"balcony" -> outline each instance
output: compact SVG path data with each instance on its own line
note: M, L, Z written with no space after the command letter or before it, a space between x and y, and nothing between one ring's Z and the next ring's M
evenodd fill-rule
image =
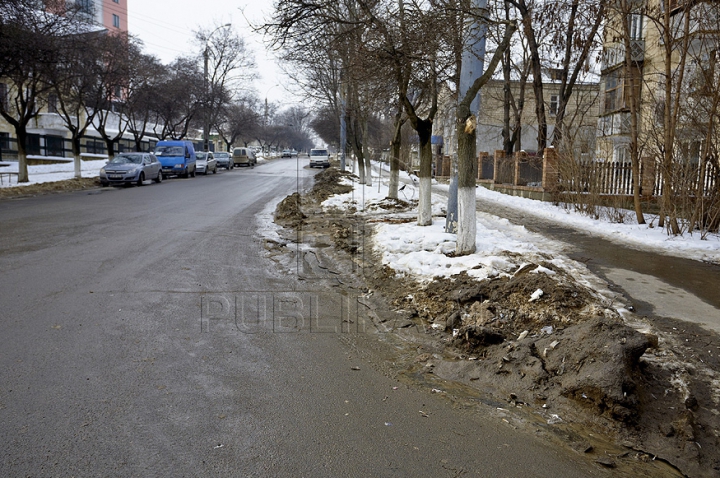
M625 47L623 43L613 43L605 46L602 58L601 67L602 71L624 64L625 60ZM644 61L645 44L645 40L630 40L630 46L631 62L638 63Z
M615 113L600 117L598 123L598 136L605 137L609 136L628 135L630 132L630 112L617 112Z

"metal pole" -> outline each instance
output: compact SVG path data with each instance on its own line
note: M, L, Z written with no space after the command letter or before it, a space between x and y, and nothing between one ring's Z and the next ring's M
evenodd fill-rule
M204 81L205 103L204 111L203 132L203 151L209 151L209 123L208 100L209 96L208 67L208 44L206 41L205 49L203 54L204 58Z
M481 76L483 72L486 41L486 35L487 27L484 22L471 20L466 27L468 32L465 48L463 52L458 96L458 100L464 97L470 87L477 77ZM458 157L457 152L452 156L451 176L449 188L445 231L449 233L457 233L458 209ZM480 103L480 92L471 104L470 111L478 118ZM488 0L473 0L473 6L478 10L485 10Z

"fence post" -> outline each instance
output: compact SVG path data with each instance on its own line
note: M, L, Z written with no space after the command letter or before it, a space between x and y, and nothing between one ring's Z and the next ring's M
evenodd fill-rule
M505 157L505 150L495 150L494 156L493 179L493 183L500 183L500 175L499 173L502 161Z
M488 157L488 153L486 152L478 152L477 163L478 161L478 172L477 179L483 179L483 171L482 171L484 159Z
M521 161L526 160L527 153L523 151L518 152L514 153L514 169L513 186L520 186L520 165Z
M558 185L558 176L559 174L557 153L554 147L545 148L543 152L543 163L542 182L542 186L545 191L552 192L556 190Z
M656 165L655 157L647 156L641 159L642 172L641 175L641 195L646 198L652 197L655 189Z

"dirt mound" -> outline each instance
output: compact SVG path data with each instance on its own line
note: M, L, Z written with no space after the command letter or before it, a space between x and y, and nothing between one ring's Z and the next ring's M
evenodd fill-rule
M312 189L308 194L309 198L319 203L334 195L347 193L351 191L352 187L348 185L340 184L341 177L351 177L351 173L342 172L333 166L322 171L314 176L314 185Z
M281 201L276 208L274 215L274 219L276 223L286 227L297 227L306 217L301 210L302 198L297 192L295 192Z
M7 198L33 196L37 195L82 190L95 188L100 186L98 178L73 178L73 179L28 185L29 186L6 187L0 188L0 198Z

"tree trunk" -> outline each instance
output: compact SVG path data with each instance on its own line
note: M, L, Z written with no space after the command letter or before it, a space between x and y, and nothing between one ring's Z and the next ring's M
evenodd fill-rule
M396 114L395 118L393 136L390 149L390 173L388 193L388 198L397 199L398 196L400 161L402 121L402 113L401 111Z
M477 161L472 160L476 155L476 119L467 108L461 107L465 112L458 112L457 132L458 142L458 221L456 254L461 255L474 253L476 249L476 193ZM466 120L462 121L463 116Z
M419 149L420 159L419 180L420 184L418 214L418 225L425 226L432 224L431 193L432 167L432 148L431 141L432 127L433 121L427 119L423 120L418 118L417 125L417 131L419 139Z
M78 179L82 177L81 170L82 158L81 160L80 142L80 138L76 132L72 132L71 143L71 147L73 155L74 161L74 177Z
M372 186L372 172L371 159L369 153L367 149L368 127L368 123L367 119L363 119L363 147L362 145L365 168L365 184L368 186Z
M29 176L28 174L26 146L27 142L27 133L24 127L21 125L16 127L17 144L18 156L18 183L22 183L29 182Z

